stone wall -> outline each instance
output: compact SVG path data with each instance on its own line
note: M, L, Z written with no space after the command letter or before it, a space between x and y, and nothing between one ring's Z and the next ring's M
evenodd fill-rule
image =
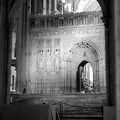
M104 25L102 24L100 25L82 25L76 26L60 27L56 28L38 29L40 30L34 29L30 32L29 41L28 53L27 54L29 65L27 71L28 69L29 74L28 87L28 91L34 93L40 93L42 92L46 93L51 92L55 93L68 92L75 92L76 90L76 75L77 69L80 63L84 60L85 60L89 61L92 65L94 69L94 80L96 85L96 89L101 92L105 93L106 91L106 79L105 58L105 44Z
M89 14L85 13L78 14L71 17L71 15L68 15L69 21L67 25L61 24L65 22L63 18L68 16L58 16L57 23L61 23L57 26L52 25L51 17L52 18L56 19L57 16L51 16L49 20L49 16L37 17L39 18L33 17L35 26L43 19L44 21L48 21L48 26L45 25L44 27L38 26L37 27L31 27L31 18L24 13L26 10L26 3L23 2L18 8L13 8L17 10L14 14L14 10L10 13L11 32L16 24L17 41L16 46L16 71L17 69L16 90L22 92L25 87L28 93L45 93L56 94L66 92L76 92L76 76L78 69L78 67L82 61L86 60L92 65L93 69L93 74L95 89L96 92L106 93L106 69L105 60L106 62L105 55L105 29L101 19L101 12L95 13L91 17L92 13ZM78 17L75 25L74 23L75 21L74 17ZM84 18L84 14L90 16ZM82 22L79 21L81 18ZM92 23L92 19L94 19L93 21ZM14 22L15 19L15 24Z

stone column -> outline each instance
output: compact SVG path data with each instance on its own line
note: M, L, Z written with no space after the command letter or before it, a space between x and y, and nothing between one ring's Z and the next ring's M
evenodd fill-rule
M57 11L57 0L54 0L54 11Z
M46 15L46 7L47 1L45 0L43 0L43 15Z
M28 14L31 14L31 0L29 0L28 3Z
M96 86L97 84L96 88L97 86L97 91L100 92L101 92L101 89L102 85L101 87L100 75L99 66L100 68L99 64L99 60L97 60L96 63L96 81L97 79L96 83L97 81Z
M23 92L21 91L22 89L22 71L21 73L22 69L22 61L23 63L22 58L22 48L21 50L22 46L22 41L21 43L22 37L21 35L22 31L22 11L23 7L21 3L20 8L18 14L19 14L18 17L17 26L18 24L16 32L16 56L17 54L16 58L17 64L16 62L17 66L17 73L16 84L16 88L17 92Z
M76 69L74 68L71 73L72 75L71 74L72 86L72 92L75 93L76 91Z
M113 69L115 72L115 83L111 85L113 85L114 88L115 86L116 95L114 99L115 99L116 105L116 120L120 120L120 21L119 23L120 15L120 1L118 0L111 0L114 1L114 8L113 6L114 12L114 18L112 15L113 19L112 19L114 22L114 27L113 29L115 30L114 33L111 34L114 36L115 45L115 53L113 52L111 52L111 57L112 55L111 60L113 56L114 59L114 53L115 55L115 64L114 62L115 66L115 69ZM111 44L113 45L110 46L113 50L113 46L114 44L112 44L113 40L111 40ZM114 79L113 80L114 82Z
M66 61L66 82L67 92L71 91L70 90L70 80L69 67L69 63L70 62Z
M65 64L63 69L64 77L64 93L66 90L66 73Z
M7 101L6 102L8 93L7 89L8 90L7 84L8 84L7 78L8 80L7 70L7 66L8 68L7 64L8 52L7 47L8 49L7 42L8 38L7 29L8 31L7 25L8 21L7 20L7 13L6 11L7 9L5 1L1 0L0 3L1 1L0 8L0 105L2 105L6 103Z
M71 60L68 58L66 62L67 67L66 65L67 69L67 77L66 75L67 79L67 84L66 82L67 88L67 92L71 92L72 90L72 83L71 70L72 72L71 67Z
M100 84L99 79L99 67L97 59L96 61L94 61L93 75L93 76L94 87L95 91L97 91L98 93Z
M67 62L69 63L67 63L68 65L68 74L69 86L69 92L72 92L72 78L71 73L72 69L71 66L71 62L70 58Z
M34 3L35 7L34 5L35 13L36 15L37 11L37 0L34 0Z
M52 7L51 2L52 4L51 0L49 0L49 14L51 14L51 5Z

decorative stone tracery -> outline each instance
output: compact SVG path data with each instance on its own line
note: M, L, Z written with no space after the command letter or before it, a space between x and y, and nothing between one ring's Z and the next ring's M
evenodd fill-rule
M102 70L100 70L102 66L103 65L106 63L102 63L101 65L101 58L103 58L103 57L98 48L97 49L96 51L96 47L90 44L91 43L93 42L87 41L83 41L78 43L77 43L74 45L73 46L69 51L70 53L69 58L68 62L69 60L69 65L70 63L72 67L71 72L73 77L74 75L73 81L75 80L77 69L80 63L85 60L89 62L93 67L93 73L94 77L93 75L94 82L95 88L94 86L95 91L98 91L105 92L106 83L104 83L105 78L104 74L105 76L105 70L102 71L102 73L100 71ZM70 69L69 67L68 69ZM102 76L100 75L102 74ZM103 89L105 90L102 90Z

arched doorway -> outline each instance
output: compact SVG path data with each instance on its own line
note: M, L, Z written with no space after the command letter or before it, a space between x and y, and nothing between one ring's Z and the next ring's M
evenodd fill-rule
M79 64L76 77L77 77L76 82L76 87L77 85L76 89L77 87L77 92L89 92L93 91L94 87L93 74L93 68L90 62L83 60L85 61L83 61Z

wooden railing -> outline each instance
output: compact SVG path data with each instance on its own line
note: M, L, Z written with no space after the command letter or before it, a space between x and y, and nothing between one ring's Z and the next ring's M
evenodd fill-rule
M103 22L102 19L102 13L100 12L87 12L82 13L76 13L72 14L74 13L69 14L57 15L31 15L29 18L30 21L29 22L30 28L42 28L57 27L70 26L75 25L79 25L94 24L101 24Z
M60 117L58 112L56 112L56 120L60 120Z

